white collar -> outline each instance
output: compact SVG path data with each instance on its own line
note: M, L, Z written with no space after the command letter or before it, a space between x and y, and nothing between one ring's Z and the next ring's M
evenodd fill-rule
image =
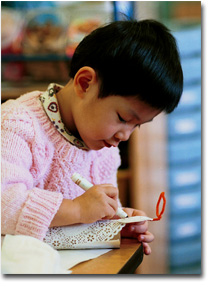
M56 84L53 83L48 86L47 92L46 90L40 97L40 100L42 103L44 109L50 120L58 131L63 136L73 145L81 149L85 150L89 150L88 148L83 141L78 139L70 132L67 129L62 121L56 96L56 94L59 90L63 88L63 86Z

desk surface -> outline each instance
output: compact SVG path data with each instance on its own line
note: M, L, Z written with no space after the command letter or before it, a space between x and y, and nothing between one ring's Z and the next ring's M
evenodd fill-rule
M137 240L133 239L122 239L120 249L114 249L105 254L100 256L97 258L79 264L72 268L72 274L130 274L134 273L136 269L141 263L143 259L143 246Z

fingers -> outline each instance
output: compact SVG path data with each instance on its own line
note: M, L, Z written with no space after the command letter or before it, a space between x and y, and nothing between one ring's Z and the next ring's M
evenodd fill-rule
M128 224L122 229L121 233L122 237L135 238L140 242L142 242L144 250L145 255L147 255L151 254L151 250L152 251L149 245L154 239L154 235L148 231L148 222L146 221L142 222ZM123 208L123 210L127 213L129 217L132 216L146 216L145 212L143 212L143 211L130 208Z
M113 218L113 217L116 213L118 206L117 200L116 202L114 199L110 198L107 200L108 206L106 210L106 216L102 218L105 219L109 219Z
M143 222L134 223L130 224L127 224L125 228L129 231L133 233L139 234L140 233L145 233L148 229L148 223L147 221L143 221Z
M148 231L142 232L141 233L135 232L135 230L132 232L127 229L126 231L126 227L124 227L122 231L122 236L124 237L137 238L139 242L144 242L151 243L154 239L154 235Z
M150 255L152 251L150 246L149 245L149 244L143 242L142 245L143 243L144 254L146 255Z
M122 230L122 236L125 237L134 238L138 238L139 235L142 234L146 233L148 228L148 224L147 222L143 222L140 224L127 224Z
M149 243L153 241L154 239L154 235L148 231L142 234L139 234L137 237L138 241L142 242L146 242Z
M75 199L75 201L79 207L80 213L80 222L83 223L90 223L94 222L103 218L112 218L116 213L116 212L118 205L118 189L112 185L108 184L106 185L95 185L90 188L84 193L80 196Z
M152 250L149 244L148 243L152 242L154 239L154 235L151 233L147 231L145 234L142 234L138 235L137 240L138 238L138 241L142 242L144 250L144 254L146 255L150 255L151 254Z
M118 188L115 187L111 184L102 184L101 183L100 188L103 194L104 197L105 195L104 201L104 203L105 201L107 206L105 210L106 216L102 218L104 219L111 219L116 213L118 206L118 192L119 194Z
M148 231L147 231L144 233L138 234L140 233L132 232L132 233L129 231L125 229L125 226L121 232L122 236L124 237L137 238L137 240L143 244L144 250L145 255L150 255L152 250L148 243L151 243L154 239L154 235Z
M119 194L118 188L115 187L111 184L101 184L100 187L104 189L105 190L103 190L105 194L111 198L114 198L116 200L118 197L118 192Z
M103 197L102 201L103 201L105 205L104 206L105 217L104 215L103 219L109 219L113 217L116 213L118 206L118 192L119 194L118 188L115 187L111 184L103 184L99 185L95 185L95 188L97 188L98 192L101 193L102 199Z
M146 216L146 213L140 210L138 210L130 208L123 208L123 210L127 213L129 217L136 216Z

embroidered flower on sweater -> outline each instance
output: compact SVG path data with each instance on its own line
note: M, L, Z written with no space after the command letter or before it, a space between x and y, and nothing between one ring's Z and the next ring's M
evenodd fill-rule
M43 93L40 97L40 100L46 113L53 124L58 131L59 132L73 145L79 148L84 150L88 150L87 146L85 144L82 140L77 139L71 132L69 132L62 121L61 116L59 110L59 106L57 101L56 94L62 87L62 86L53 83L48 86L48 87L47 91Z

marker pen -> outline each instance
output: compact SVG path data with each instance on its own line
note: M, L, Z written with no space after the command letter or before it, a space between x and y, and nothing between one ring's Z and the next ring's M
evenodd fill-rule
M84 190L86 191L94 185L91 183L80 175L81 174L75 173L74 173L71 178L73 181L74 182ZM120 208L118 208L116 214L118 216L121 218L126 218L129 216Z

